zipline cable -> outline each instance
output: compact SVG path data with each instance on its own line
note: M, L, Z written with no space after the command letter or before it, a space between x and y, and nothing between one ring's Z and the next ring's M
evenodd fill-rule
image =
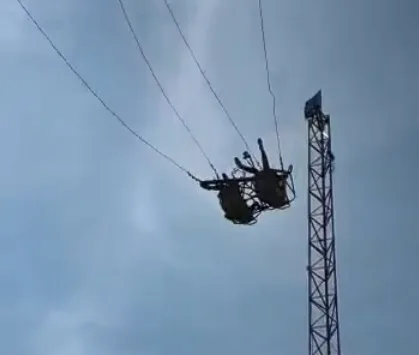
M245 146L247 151L253 156L253 158L257 163L259 165L258 161L251 151L247 141L232 117L221 100L205 72L205 71L200 64L195 54L182 30L174 12L170 5L168 0L163 0L167 9L170 14L173 21L178 31L192 58L195 63L213 95L224 112L230 122L240 137L243 142Z
M161 83L157 77L145 53L133 27L127 12L125 8L123 0L118 0L121 10L125 20L136 43L140 53L142 57L160 90L163 96L169 105L172 109L178 119L182 124L189 134L191 138L195 143L198 148L207 161L209 165L216 175L218 176L217 170L213 164L205 151L185 121L176 109L166 93Z
M172 158L158 149L140 135L133 129L114 111L113 111L99 95L87 82L68 60L64 55L58 48L38 22L33 16L29 10L24 5L21 0L16 0L22 9L38 30L48 42L53 49L60 58L64 61L66 65L88 90L101 104L113 117L117 119L122 126L126 129L141 142L179 169L185 173L194 180L199 182L200 180L191 173L185 168L179 164Z
M275 126L277 142L277 146L279 157L279 161L282 170L283 168L283 163L280 142L280 138L279 134L278 121L276 110L276 98L273 92L271 87L270 74L269 64L267 50L265 34L264 23L263 11L262 6L262 0L259 0L259 13L261 30L263 46L264 52L265 66L267 81L268 90L272 98L273 106L273 115Z

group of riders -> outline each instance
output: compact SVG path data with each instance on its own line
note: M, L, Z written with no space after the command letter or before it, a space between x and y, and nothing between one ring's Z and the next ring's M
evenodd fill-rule
M217 180L215 184L209 184L205 181L201 182L201 187L208 190L215 190L219 192L218 197L222 208L225 214L225 218L236 224L252 224L255 220L255 216L264 210L285 208L290 202L287 195L287 180L292 171L292 166L286 171L271 168L261 139L258 139L258 144L262 160L262 167L259 169L252 164L250 166L246 165L236 157L234 160L238 169L245 173L250 174L251 178L229 178L226 174L222 174L222 179ZM251 196L245 196L245 186L249 186L250 183ZM244 152L243 157L251 162L252 161L248 152Z

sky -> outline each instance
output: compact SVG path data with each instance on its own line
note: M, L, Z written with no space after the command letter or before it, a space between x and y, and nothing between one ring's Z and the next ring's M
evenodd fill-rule
M0 344L4 355L202 355L307 354L307 125L303 117L304 102L319 89L323 90L324 111L331 115L336 168L334 183L342 353L363 355L418 354L417 328L419 289L419 225L417 214L419 163L417 158L419 126L417 115L419 46L417 41L419 4L412 0L354 0L344 3L328 0L264 0L265 23L273 89L277 97L281 141L285 164L294 164L297 198L290 210L265 213L253 227L235 226L224 220L216 198L131 136L78 81L30 22L15 0L0 0L0 93L0 157L2 164L0 175ZM65 55L108 104L145 138L201 178L212 178L212 172L158 90L122 17L117 0L63 1L27 0L23 1ZM275 162L275 139L270 97L267 90L257 0L171 0L171 4L189 42L223 102L256 152L256 138L263 137L270 157ZM220 171L227 171L245 147L206 86L183 43L162 0L124 1L145 52L172 101Z

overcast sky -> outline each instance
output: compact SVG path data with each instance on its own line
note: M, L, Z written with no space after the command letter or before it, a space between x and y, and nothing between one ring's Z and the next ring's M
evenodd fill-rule
M342 347L345 354L369 355L418 354L417 329L419 289L419 228L417 205L419 197L418 120L419 4L412 0L353 0L348 2L296 0L264 0L266 32L273 88L277 96L284 161L295 166L298 199L290 210L263 215L254 227L233 226L224 220L214 193L201 190L196 184L129 134L80 83L45 41L14 0L0 0L0 160L0 346L2 355L246 355L307 354L307 306L306 123L303 118L303 103L321 87L325 112L331 114L334 152L336 157L335 196ZM212 172L161 95L141 57L120 12L118 0L27 0L23 1L67 57L110 106L147 139L203 179L212 177ZM276 161L271 103L266 84L257 0L171 0L171 4L193 49L218 93L256 152L256 138L264 137L272 161ZM202 79L161 0L124 1L145 51L170 98L220 170L227 170L245 148Z

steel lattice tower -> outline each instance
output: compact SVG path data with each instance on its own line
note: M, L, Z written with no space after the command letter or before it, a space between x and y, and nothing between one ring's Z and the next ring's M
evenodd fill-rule
M331 148L330 116L322 113L321 90L305 104L305 117L308 122L308 232L309 239L308 262L308 272L309 310L309 355L341 355L339 327L336 265L332 175L334 167L334 157Z

